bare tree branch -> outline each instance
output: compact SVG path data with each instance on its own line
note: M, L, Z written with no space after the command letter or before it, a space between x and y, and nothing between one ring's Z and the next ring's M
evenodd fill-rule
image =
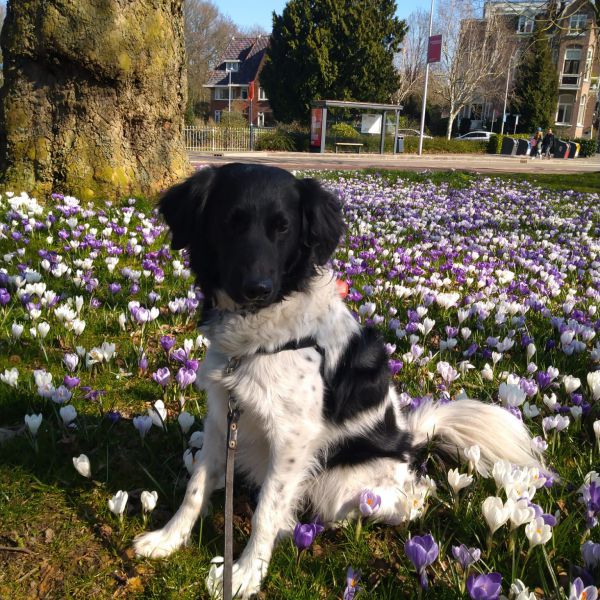
M426 61L427 40L429 33L428 13L420 10L412 13L407 19L409 29L403 41L401 51L395 56L395 65L400 77L400 85L394 97L395 102L401 103L419 91L423 84Z

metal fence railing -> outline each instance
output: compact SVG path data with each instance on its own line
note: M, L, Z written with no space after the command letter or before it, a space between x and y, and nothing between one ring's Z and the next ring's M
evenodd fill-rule
M253 127L251 132L249 127L207 127L187 126L184 129L184 142L187 151L221 151L225 150L234 151L248 151L252 148L251 143L251 134L253 139L254 145L264 135L275 130L273 127Z

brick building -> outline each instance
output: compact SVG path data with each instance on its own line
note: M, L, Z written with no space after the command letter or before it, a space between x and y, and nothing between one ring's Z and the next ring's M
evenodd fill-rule
M514 73L519 55L525 48L536 25L536 18L547 30L547 37L558 74L559 88L554 127L562 136L598 138L599 114L600 43L598 28L594 26L594 8L590 0L574 0L556 3L556 14L552 21L548 15L549 5L548 0L489 0L484 6L484 20L493 14L504 16L513 37L506 42L514 49L509 82L509 106L506 112L510 113L510 94L514 81ZM479 99L463 109L460 116L485 123L502 114L503 105L501 97L487 98L483 94Z
M251 119L252 124L256 126L264 126L272 124L273 120L272 111L264 90L260 83L260 72L264 62L269 41L269 36L258 36L254 37L233 37L223 55L220 64L210 72L208 82L203 86L210 89L210 117L219 123L224 113L230 110L243 113L250 123L250 103L248 99L249 88L254 81L254 95Z

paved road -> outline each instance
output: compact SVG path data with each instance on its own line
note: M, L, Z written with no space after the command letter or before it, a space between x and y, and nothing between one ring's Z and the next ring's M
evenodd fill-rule
M210 164L222 164L232 162L257 163L276 166L288 169L348 170L370 168L381 168L399 170L421 170L425 169L444 170L457 169L485 173L569 173L600 172L600 155L591 158L566 160L557 159L543 160L532 160L526 157L515 157L491 155L424 155L420 157L416 155L340 154L325 154L278 152L224 152L220 153L200 152L189 152L190 160L195 167Z

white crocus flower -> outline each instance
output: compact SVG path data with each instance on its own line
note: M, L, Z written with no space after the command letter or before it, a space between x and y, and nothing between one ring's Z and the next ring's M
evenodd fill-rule
M11 333L12 337L16 340L20 339L24 330L24 326L15 322L14 321L11 327Z
M81 455L77 457L73 457L72 461L75 468L82 477L91 478L91 465L89 459L85 454L81 454Z
M159 428L164 429L164 424L167 418L167 410L162 400L157 400L154 404L152 408L148 409L148 414L151 418L154 425Z
M543 401L546 406L552 411L553 411L558 403L557 397L553 392L550 396L544 395L543 397Z
M35 437L36 436L43 419L43 415L41 414L26 415L24 416L25 423L31 435Z
M128 493L125 491L119 490L112 498L108 500L108 506L111 512L116 515L121 519L123 514L125 510L128 499Z
M535 517L535 510L529 506L529 501L525 497L514 502L512 506L512 510L509 517L511 524L511 528L512 530L516 529L522 525L531 522Z
M16 388L18 384L18 380L19 374L18 369L13 367L10 370L6 369L4 373L0 374L0 380L11 387Z
M183 461L185 466L190 476L193 472L195 463L195 451L189 448L184 451L183 457Z
M153 424L153 420L151 416L145 415L141 415L133 418L133 424L140 434L140 435L143 440Z
M520 406L526 400L526 395L519 385L508 383L502 383L500 385L498 394L501 401L507 406L516 407Z
M223 593L223 579L224 561L223 557L217 556L210 561L211 565L209 569L209 573L205 581L207 589L212 599L221 598Z
M437 371L438 373L446 383L450 384L460 377L460 375L457 370L452 367L448 362L442 361L437 364Z
M142 507L144 513L149 513L153 511L156 506L158 497L157 491L151 491L153 492L146 491L142 491L140 498Z
M526 350L527 361L529 362L535 354L536 352L536 347L533 343L529 343Z
M46 322L42 322L37 325L37 330L40 338L44 339L47 335L50 329L50 325Z
M600 447L600 420L596 420L593 424L593 428L596 438L597 441Z
M507 501L507 505L504 505L501 498L489 496L482 504L482 512L488 526L492 534L509 520L512 507L512 502Z
M535 593L529 591L528 587L520 580L516 579L512 584L510 588L510 593L509 597L513 600L537 600Z
M523 414L528 418L532 419L538 416L540 413L539 409L535 405L531 405L527 402L525 402L523 406Z
M458 469L452 469L448 471L447 477L449 485L450 485L455 495L459 494L460 490L470 485L473 481L473 477L466 474L459 474Z
M77 416L77 412L75 408L71 405L67 405L60 408L59 413L63 422L66 427L75 420Z
M191 414L183 410L178 416L178 422L183 434L187 434L192 426L194 425L195 419Z
M195 431L190 437L188 443L190 447L199 449L202 448L204 440L204 431Z
M481 375L484 380L489 381L493 381L494 377L494 375L492 367L487 363L486 363L484 367L481 371Z
M563 378L563 384L567 393L570 394L577 390L580 387L581 383L580 379L572 376L568 375Z
M593 400L596 401L600 400L600 370L592 372L587 374L587 381Z
M537 517L525 526L525 533L529 541L532 548L538 545L544 545L552 538L552 529L549 525L545 524L543 517Z

